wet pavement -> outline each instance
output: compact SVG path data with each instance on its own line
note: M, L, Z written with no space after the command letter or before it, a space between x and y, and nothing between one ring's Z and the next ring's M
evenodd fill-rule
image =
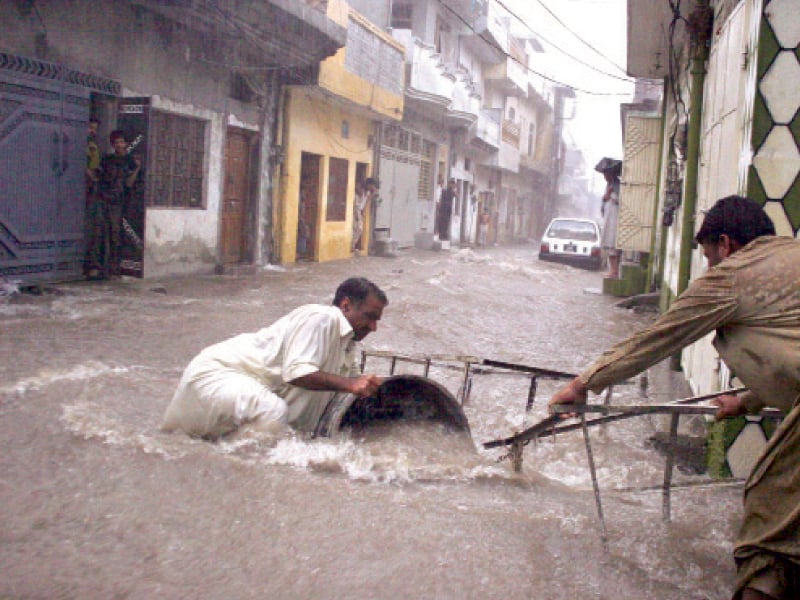
M449 435L435 424L396 424L327 440L287 434L275 439L236 437L213 444L159 431L159 422L184 366L203 347L236 334L261 328L301 303L330 303L336 285L348 276L365 275L384 289L391 300L377 331L364 341L367 351L436 357L429 376L457 394L464 377L453 357L472 356L576 373L604 348L654 318L615 307L615 299L600 295L601 274L537 260L534 246L444 252L404 251L396 258L362 257L330 263L265 268L250 276L207 276L153 281L123 280L62 284L40 296L21 295L0 300L0 435L4 441L0 476L0 597L21 598L499 598L727 598L735 576L730 552L741 513L741 488L705 484L705 475L676 471L671 524L661 521L664 458L648 439L667 427L660 417L633 418L591 433L609 538L608 553L603 550L581 432L526 446L522 473L514 473L502 450L483 450L482 442L508 435L546 416L546 400L558 384L542 380L531 413L524 414L530 379L516 372L475 374L465 411L473 439ZM645 392L637 379L615 389L614 403L664 402L689 393L679 376L661 365L649 370ZM370 355L366 370L387 376L391 361ZM399 362L396 372L421 373L420 364ZM688 426L697 434L703 423Z

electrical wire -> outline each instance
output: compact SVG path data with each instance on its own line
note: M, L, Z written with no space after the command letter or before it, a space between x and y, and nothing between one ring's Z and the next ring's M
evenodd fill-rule
M596 96L629 96L631 92L599 92L578 87L559 80L537 71L529 66L524 64L515 57L501 48L484 34L476 31L473 26L452 8L445 3L445 0L438 0L442 7L452 14L477 36L508 59L513 61L526 71L556 85L568 88L575 92Z
M612 65L624 73L626 73L625 69L581 37L569 27L541 0L535 1L548 13L567 31L587 47L593 51ZM501 6L530 30L530 31L538 36L542 35L535 31L501 0L496 0L500 6ZM566 54L566 52L551 42L547 42ZM613 77L617 77L613 75L597 69L600 72ZM626 75L625 80L631 80L632 79Z

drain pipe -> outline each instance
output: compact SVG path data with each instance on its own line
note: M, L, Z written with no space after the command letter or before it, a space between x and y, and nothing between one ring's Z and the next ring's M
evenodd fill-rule
M655 197L652 219L653 226L647 272L647 291L651 292L657 289L661 286L661 275L664 259L663 242L661 248L657 259L656 250L656 241L658 228L663 221L659 216L661 207L659 200L662 194L662 177L659 177L656 184ZM661 129L661 134L659 144L659 173L663 173L665 167L664 152L666 133L667 111L667 102L662 100ZM655 276L654 272L656 260L659 265L659 274ZM666 236L666 230L662 227L660 239L663 240ZM662 89L667 90L666 81Z
M689 126L687 138L687 152L684 197L682 217L682 234L679 265L677 294L679 295L687 288L689 283L694 233L695 228L700 139L702 123L702 108L704 96L703 91L706 72L705 62L708 54L706 41L709 39L713 17L713 12L706 2L696 8L689 18L693 48L690 72L691 78Z
M683 205L682 210L681 238L677 290L678 296L688 287L691 273L691 263L696 217L697 191L700 139L702 123L702 112L704 84L706 72L705 62L708 54L707 45L712 30L713 12L705 1L698 5L689 18L689 25L692 43L690 72L691 76L690 105L687 139L687 147ZM681 351L671 357L671 369L680 370Z

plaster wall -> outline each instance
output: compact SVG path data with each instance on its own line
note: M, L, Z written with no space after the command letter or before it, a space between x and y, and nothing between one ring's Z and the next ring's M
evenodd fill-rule
M120 81L122 85L143 95L159 95L180 102L223 111L228 93L230 65L203 47L201 38L185 28L175 28L148 12L121 1L96 2L91 0L36 0L36 13L12 8L26 3L0 3L0 13L4 30L0 40L0 49L66 65L75 69Z
M744 138L744 111L739 108L745 105L745 66L741 58L746 48L746 35L747 27L744 3L740 3L717 32L710 52L705 83L698 177L697 216L696 231L702 219L702 211L707 210L721 197L739 193L738 164L740 153L749 151L749 141ZM712 345L713 335L709 335L690 346L683 352L682 363L685 376L693 389L699 393L714 391L725 386L727 382L720 381L720 361ZM693 279L705 272L707 265L700 250L692 252L691 270Z
M247 129L252 126L233 117L228 119L225 114L175 102L155 95L152 99L152 108L201 119L207 121L204 193L204 209L174 209L148 206L145 221L145 264L144 269L146 277L213 271L218 261L219 221L223 181L225 131L228 124Z
M339 97L349 100L362 107L366 107L378 114L394 119L402 119L404 98L402 93L394 93L357 75L346 68L347 47L343 47L333 56L320 63L318 85ZM347 15L375 36L380 38L380 42L393 48L399 56L398 72L387 74L392 78L396 75L399 79L402 90L404 77L401 67L406 48L375 26L354 10ZM356 56L356 60L366 60L370 57Z
M207 121L204 192L204 209L146 208L144 272L146 277L212 271L216 265L226 125L257 131L260 117L255 107L229 98L230 65L213 57L213 53L202 47L201 39L184 28L174 28L164 21L125 2L96 2L89 0L36 0L36 11L26 11L22 3L0 3L0 18L4 31L0 39L0 50L65 65L83 72L119 81L123 87L122 96L150 96L152 108ZM254 199L257 205L262 205L261 199Z

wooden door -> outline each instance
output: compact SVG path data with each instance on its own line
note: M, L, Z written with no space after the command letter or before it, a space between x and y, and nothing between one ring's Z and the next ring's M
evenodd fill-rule
M296 259L312 260L317 257L317 248L319 217L320 178L321 155L301 152L301 177L298 204L298 213L296 247Z
M228 265L242 262L247 256L247 229L249 225L249 200L248 196L249 182L249 135L245 131L229 128L227 133L223 197L221 217L221 239L220 246L221 262Z

